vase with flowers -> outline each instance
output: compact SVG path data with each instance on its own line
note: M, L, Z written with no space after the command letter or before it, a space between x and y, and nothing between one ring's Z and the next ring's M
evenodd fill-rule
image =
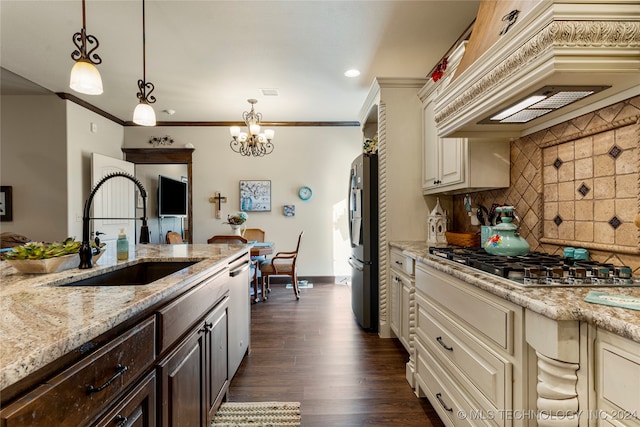
M227 222L223 223L230 225L232 230L232 234L242 236L244 229L241 228L247 220L248 216L245 212L238 212L236 213L227 215Z

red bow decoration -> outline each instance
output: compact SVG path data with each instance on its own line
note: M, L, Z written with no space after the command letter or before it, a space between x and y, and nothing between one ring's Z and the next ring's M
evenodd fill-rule
M443 76L445 71L447 67L447 59L446 57L442 59L442 60L436 67L434 71L432 72L431 77L434 82L436 82Z

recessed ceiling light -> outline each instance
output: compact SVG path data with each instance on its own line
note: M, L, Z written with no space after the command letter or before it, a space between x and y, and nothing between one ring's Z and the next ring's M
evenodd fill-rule
M345 71L344 75L348 77L356 77L360 75L361 74L359 70L355 69L350 69L346 71Z

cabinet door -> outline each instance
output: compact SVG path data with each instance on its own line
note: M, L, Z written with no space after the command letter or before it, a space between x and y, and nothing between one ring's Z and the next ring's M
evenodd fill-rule
M200 427L205 425L204 393L202 379L203 379L205 358L204 354L205 346L206 329L203 321L171 354L158 365L161 384L160 390L161 396L161 427Z
M410 294L412 286L411 282L407 280L403 280L402 284L401 295L401 333L400 340L404 346L407 351L410 351L409 338L410 333L409 332L410 327L409 324L410 298Z
M434 104L433 99L426 99L423 105L423 172L422 176L423 181L422 185L423 189L427 189L438 188L440 176L439 165L439 156L438 147L440 139L438 136L434 118L435 117Z
M155 372L152 372L137 386L120 401L119 404L101 418L94 426L99 427L156 427L156 377Z
M439 168L440 172L440 186L455 184L463 182L465 176L464 165L465 167L464 148L466 144L466 139L456 138L439 138L439 158L440 164Z
M211 421L224 397L228 389L229 379L228 375L227 356L228 351L227 338L228 317L227 316L228 309L227 300L220 304L216 308L205 320L205 326L209 332L207 332L205 357L206 364L205 371L205 379L204 383L206 388L205 396L207 404L207 425ZM247 292L245 288L245 297L243 300L248 303Z
M401 299L400 295L401 289L401 279L395 271L391 270L390 291L389 290L390 304L390 326L396 337L401 338Z

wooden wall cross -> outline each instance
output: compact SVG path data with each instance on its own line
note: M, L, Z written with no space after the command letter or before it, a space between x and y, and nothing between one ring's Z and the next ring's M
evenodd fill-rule
M216 205L215 214L215 218L220 220L221 216L221 203L226 202L227 202L227 197L225 197L221 196L220 192L216 192L214 197L210 197L209 200L210 203L214 203Z

